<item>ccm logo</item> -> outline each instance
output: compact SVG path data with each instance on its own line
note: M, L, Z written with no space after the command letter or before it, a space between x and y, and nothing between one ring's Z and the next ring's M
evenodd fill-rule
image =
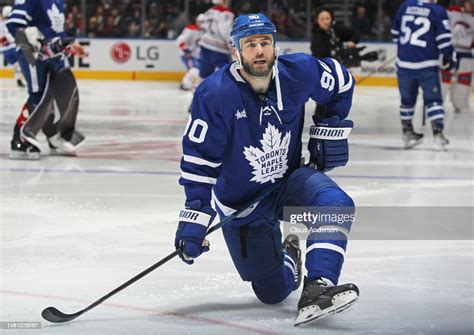
M249 15L249 19L253 19L252 20L256 19L260 19L258 15Z

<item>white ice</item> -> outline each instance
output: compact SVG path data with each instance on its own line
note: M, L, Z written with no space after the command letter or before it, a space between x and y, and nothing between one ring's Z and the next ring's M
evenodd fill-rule
M174 259L86 314L70 323L55 325L41 319L40 313L46 306L54 306L67 313L78 311L173 251L173 244L177 213L183 204L183 192L177 181L179 177L180 140L187 118L189 95L177 90L177 83L101 81L79 81L81 103L78 126L88 138L77 158L43 156L40 161L14 161L8 159L10 137L13 124L26 97L25 90L18 89L12 79L0 79L0 196L1 230L0 325L14 321L41 321L42 330L0 330L4 334L294 334L472 334L474 329L474 244L472 240L350 240L341 281L358 283L361 291L360 301L348 311L300 329L293 327L300 290L278 305L270 306L260 303L254 295L249 284L241 281L233 266L220 232L210 235L212 251L199 258L192 267ZM448 103L445 133L451 142L448 152L435 152L429 127L421 127L421 106L417 111L416 127L425 133L425 143L411 151L401 150L401 131L398 116L399 97L397 89L357 87L351 117L357 125L351 137L351 159L347 167L337 169L329 174L354 198L357 206L474 206L473 112L454 115ZM314 107L310 103L307 110L308 117ZM353 227L363 226L365 222L356 222Z

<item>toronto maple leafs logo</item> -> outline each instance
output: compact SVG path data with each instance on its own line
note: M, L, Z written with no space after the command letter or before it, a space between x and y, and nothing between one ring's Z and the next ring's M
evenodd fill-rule
M268 123L268 125L261 141L262 149L251 146L245 147L243 152L246 158L254 169L252 173L255 176L250 180L262 184L271 181L273 184L277 178L283 178L284 174L288 168L288 150L291 137L291 133L289 130L282 139L282 135L276 127Z
M53 3L52 8L47 10L47 13L49 17L51 22L51 29L57 33L63 32L64 28L64 22L65 20L64 13L61 13L56 5L56 4Z

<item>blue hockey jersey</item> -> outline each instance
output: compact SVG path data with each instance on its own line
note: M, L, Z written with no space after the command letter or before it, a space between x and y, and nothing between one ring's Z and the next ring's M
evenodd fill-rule
M65 17L64 14L64 0L16 0L13 6L12 12L7 22L7 28L14 37L18 28L24 28L32 26L36 27L43 35L46 40L56 37L65 37L64 26Z
M300 53L281 56L278 62L278 72L275 71L266 95L258 95L241 76L234 63L225 66L203 81L195 92L192 104L192 112L183 136L183 157L181 161L182 174L179 183L184 186L187 200L200 200L203 205L210 205L212 192L216 204L225 215L229 215L250 199L254 198L270 185L282 179L300 166L302 143L301 139L304 122L304 105L311 98L317 102L326 105L329 112L327 116L337 115L342 119L346 118L351 107L354 82L352 76L347 69L331 58L319 60L309 55Z
M414 70L439 66L439 54L452 54L453 50L452 39L447 11L441 6L429 1L415 0L406 0L400 7L393 21L393 25L391 30L393 41L397 43L398 49L397 67Z

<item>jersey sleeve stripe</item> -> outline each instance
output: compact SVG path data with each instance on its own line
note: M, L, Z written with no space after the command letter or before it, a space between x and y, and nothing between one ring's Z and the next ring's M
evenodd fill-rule
M13 10L11 14L13 15L15 14L20 15L24 17L29 21L33 20L32 19L32 17L24 10L14 9L16 10Z
M452 46L452 42L450 40L449 42L443 43L439 45L438 44L438 49L440 50L447 47Z
M395 43L397 43L399 39L397 38L395 38L391 40Z
M23 25L26 26L28 25L27 21L22 19L14 18L10 18L9 20L8 18L7 24L12 23L18 23Z
M182 172L181 175L182 178L188 180L202 183L214 185L216 184L217 180L216 178L212 178L210 177L197 175L185 172Z
M344 92L347 85L345 87L345 80L343 71L341 66L339 62L334 59L331 59L331 60L334 64L334 65L338 79L339 87L339 91L337 92L341 93Z
M339 62L333 59L330 59L333 61L338 78L339 84L339 92L337 93L343 93L347 91L351 88L353 83L352 76L347 71L348 77L348 81L349 82L345 83L344 73L342 68Z
M436 37L436 41L438 41L442 39L447 38L451 39L451 34L449 33L444 33L446 34L441 34Z
M187 155L183 155L183 157L184 161L195 164L199 165L208 166L214 168L220 167L219 166L223 163L216 163L208 161L198 157Z
M399 31L392 29L391 28L391 33L394 35L399 35Z

